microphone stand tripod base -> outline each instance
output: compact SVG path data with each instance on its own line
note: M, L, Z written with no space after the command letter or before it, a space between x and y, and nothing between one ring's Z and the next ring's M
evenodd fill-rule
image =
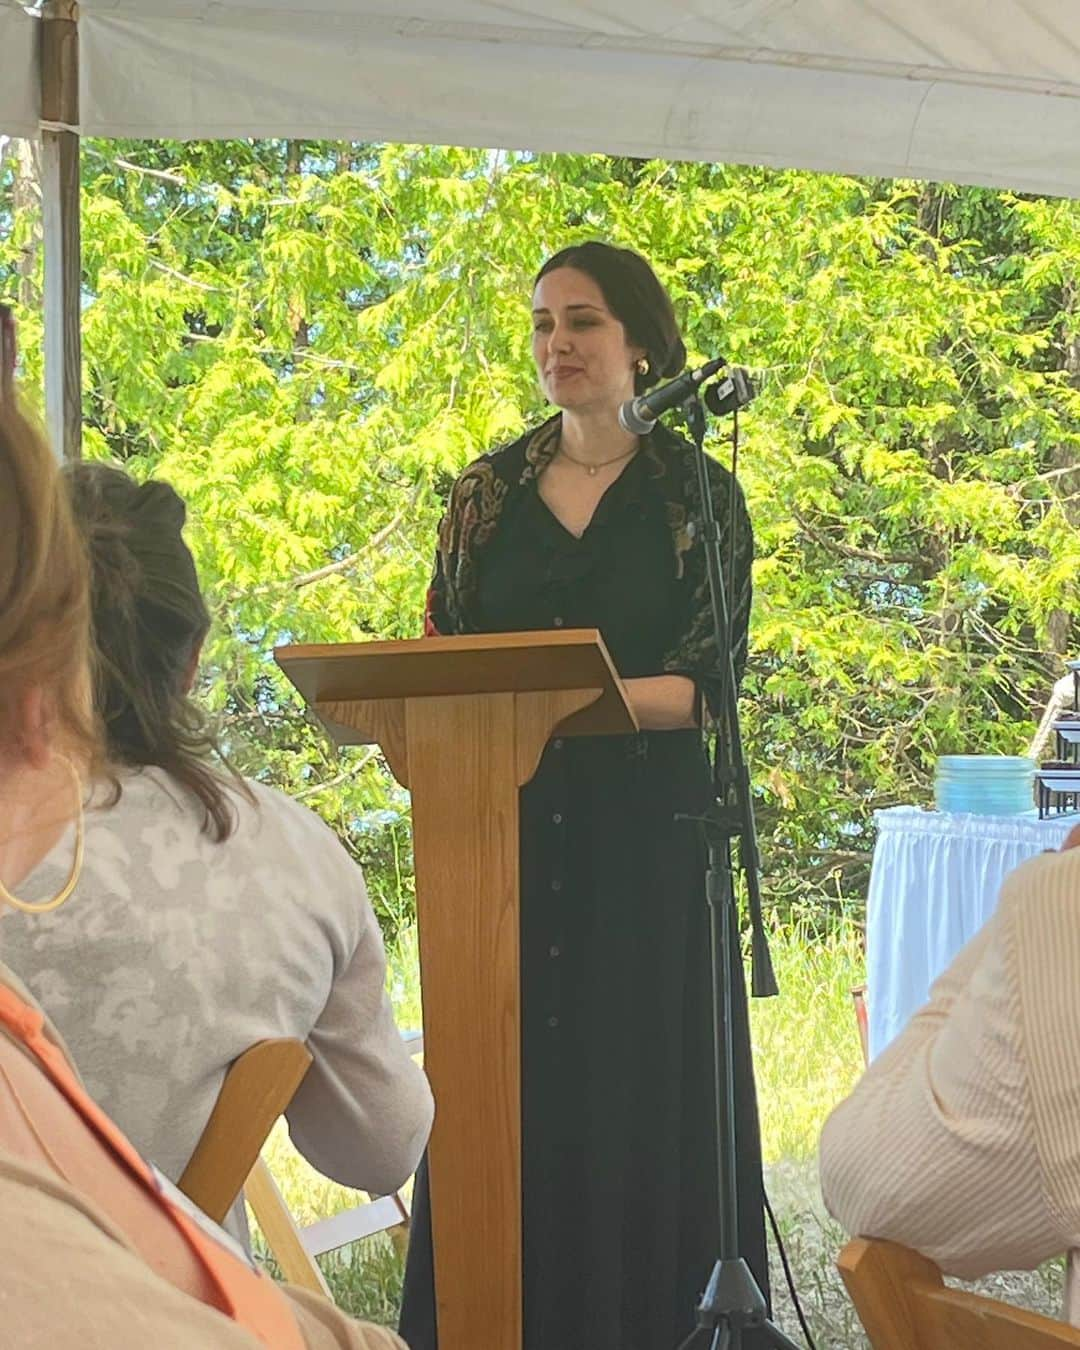
M801 1350L798 1346L768 1320L765 1300L745 1260L738 1258L716 1262L697 1309L697 1327L683 1343L679 1350L741 1350L743 1331L755 1330L756 1340L783 1350Z

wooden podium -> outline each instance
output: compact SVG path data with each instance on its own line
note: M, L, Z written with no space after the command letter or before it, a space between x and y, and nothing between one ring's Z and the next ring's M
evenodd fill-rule
M597 631L579 630L279 648L274 656L338 744L379 743L397 781L411 789L424 1020L425 1063L437 1104L429 1157L440 1350L520 1350L522 1342L522 1284L518 789L532 778L551 735L624 734L638 730L621 683Z

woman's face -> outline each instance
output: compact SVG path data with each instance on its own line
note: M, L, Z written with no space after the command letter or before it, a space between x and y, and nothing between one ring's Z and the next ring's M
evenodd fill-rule
M575 412L615 407L634 396L634 366L645 350L628 345L624 326L611 312L598 285L587 274L569 267L555 269L540 279L533 294L533 354L543 392L552 404Z

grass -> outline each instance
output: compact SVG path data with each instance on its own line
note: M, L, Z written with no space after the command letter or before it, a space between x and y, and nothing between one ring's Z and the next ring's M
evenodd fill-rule
M780 994L776 999L751 999L751 1023L762 1130L763 1154L767 1163L814 1158L823 1122L831 1109L851 1091L863 1065L851 994L852 988L864 981L864 963L860 930L851 923L816 937L802 924L779 930L770 935L770 948Z
M831 1108L851 1090L861 1071L862 1059L850 991L865 978L860 933L854 923L821 936L798 924L775 932L769 940L781 998L751 1001L751 1016L768 1190L794 1272L799 1294L819 1350L869 1350L835 1270L834 1262L845 1236L824 1211L817 1188L815 1157L820 1129ZM338 1305L356 1315L389 1326L396 1320L403 1267L401 1253L387 1235L379 1235L319 1260ZM269 1140L266 1156L292 1213L300 1223L310 1223L362 1202L366 1197L330 1182L316 1172L294 1151L281 1121ZM1053 1316L1061 1309L1062 1262L1053 1262L1035 1273L996 1275L972 1287ZM415 930L408 930L388 954L388 981L400 1026L420 1025L420 1003ZM783 1330L801 1344L799 1328L778 1260L772 1269L776 1319Z
M386 1234L379 1234L317 1259L337 1306L354 1317L380 1325L393 1327L397 1322L404 1266L402 1254ZM256 1258L276 1278L281 1278L281 1272L253 1225L253 1247Z

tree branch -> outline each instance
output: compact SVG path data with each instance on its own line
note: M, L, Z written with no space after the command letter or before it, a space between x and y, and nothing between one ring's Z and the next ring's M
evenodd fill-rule
M273 581L260 584L247 592L248 598L270 593L283 589L298 590L331 576L343 573L353 568L366 557L380 548L399 528L419 499L424 483L422 478L416 485L406 501L388 524L370 538L364 546L348 556L309 572L303 573L286 580Z
M307 349L294 348L288 355L296 360L310 362L326 368L343 370L358 374L370 376L370 370L365 370L348 361L323 356Z
M371 747L363 757L335 776L327 780L290 794L296 801L304 800L324 791L338 787L352 780L375 756L378 752L378 747Z
M260 347L253 352L256 356L281 361L291 361L295 364L309 362L326 368L343 370L359 375L370 377L370 369L362 368L348 361L323 356L307 349L294 348L288 351L277 351ZM221 335L203 334L190 332L184 333L184 340L189 342L216 343L226 341ZM194 286L203 284L191 281ZM190 278L180 278L186 281Z
M223 288L196 280L177 270L170 267L157 259L149 259L149 265L154 268L186 284L206 292L220 294L224 293Z
M917 566L924 560L915 554L885 554L860 548L832 538L823 534L795 510L792 516L803 531L821 546L827 549L834 549L845 556L886 565L903 566Z
M118 168L144 175L182 187L187 187L187 182L183 177L177 174L138 165L118 156L114 162Z
M1008 486L1008 490L1014 494L1018 494L1027 487L1035 483L1046 482L1068 475L1078 473L1078 465L1070 464L1063 467L1059 467L1030 477Z

